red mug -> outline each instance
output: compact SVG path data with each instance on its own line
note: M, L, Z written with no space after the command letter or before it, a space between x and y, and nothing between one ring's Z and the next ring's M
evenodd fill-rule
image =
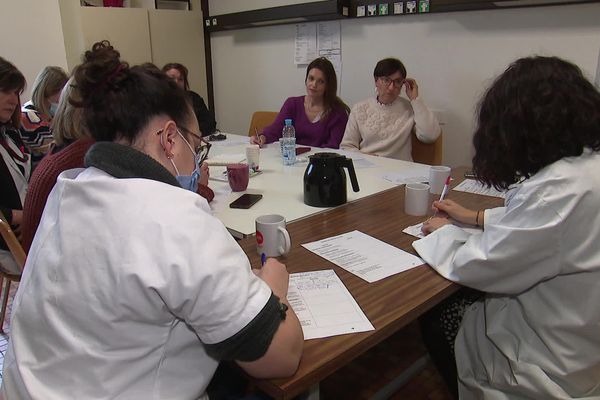
M248 164L240 164L231 164L227 165L227 173L229 184L233 192L246 191L249 181L249 168Z

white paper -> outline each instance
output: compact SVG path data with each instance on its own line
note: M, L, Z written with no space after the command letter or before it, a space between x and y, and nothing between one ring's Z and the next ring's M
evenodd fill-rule
M240 154L220 154L213 157L209 157L205 162L210 166L216 164L228 163L231 164L245 162L246 158L245 154L238 153Z
M289 286L287 298L292 308L298 317L302 327L305 340L373 330L374 328L345 286L333 270L318 271L290 274L289 279Z
M384 174L382 178L390 182L395 184L400 185L408 183L428 183L429 179L429 167L419 167L415 168L412 168L406 171L400 172L389 172Z
M295 49L294 60L294 64L309 64L317 55L317 41L316 34L317 30L315 23L296 24Z
M487 187L482 184L476 180L470 179L466 179L455 187L454 186L453 190L472 193L490 196L495 197L506 198L506 192L501 192L492 187Z
M376 164L369 160L361 156L361 153L354 151L342 150L336 149L332 151L352 159L353 163L355 169L359 169L372 168L377 166Z
M319 51L319 56L327 58L332 64L336 73L337 80L338 86L338 95L342 94L341 93L342 71L342 66L341 49L323 49Z
M212 146L223 147L232 147L250 143L249 137L240 135L227 133L225 140L217 141L208 141Z
M405 228L402 232L416 237L421 238L425 237L421 229L423 225L423 222L416 225L408 226L410 227ZM455 223L454 225L460 228L466 232L472 234L478 234L482 232L482 229L462 225L462 224Z
M317 25L317 30L318 34L317 38L317 48L319 51L324 50L329 50L334 49L341 50L341 34L340 21L329 21L327 22L319 22Z
M374 282L423 264L425 262L420 258L356 230L352 232L301 245L307 249L370 283Z

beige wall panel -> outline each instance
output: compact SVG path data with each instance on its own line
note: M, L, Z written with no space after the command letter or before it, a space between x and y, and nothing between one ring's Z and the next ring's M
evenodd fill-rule
M0 0L0 55L14 64L24 75L27 81L27 86L21 98L23 102L30 99L31 87L36 76L43 67L53 65L67 69L67 64L58 0Z
M120 52L123 60L133 65L152 61L152 55L150 43L150 36L148 18L148 13L146 9L87 7L80 8L81 16L81 23L84 45L87 50L93 43L106 39Z
M208 102L207 94L206 73L204 50L204 40L202 22L202 14L198 8L192 12L172 10L149 10L150 31L153 61L159 68L170 62L177 62L186 66L189 71L189 81L191 89L199 94Z

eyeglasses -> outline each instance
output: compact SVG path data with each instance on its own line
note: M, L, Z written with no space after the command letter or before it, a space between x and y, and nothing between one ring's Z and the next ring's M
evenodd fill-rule
M200 166L205 160L208 156L208 154L212 145L204 140L201 136L183 127L178 127L183 131L199 140L199 144L194 148L194 152L196 156L196 160Z
M393 82L395 88L401 88L405 81L404 79L399 79L401 78L395 79L393 80L388 77L379 77L380 82L386 87L387 87Z
M177 127L182 131L198 139L199 143L193 149L186 139L187 144L194 153L194 159L195 163L199 166L205 161L208 156L210 149L212 145L204 140L201 136L183 127ZM157 132L157 134L161 134L163 131L162 129ZM185 139L186 138L182 136Z

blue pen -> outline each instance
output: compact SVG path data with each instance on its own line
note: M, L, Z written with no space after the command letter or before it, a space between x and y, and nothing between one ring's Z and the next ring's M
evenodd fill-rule
M261 266L263 266L266 262L266 260L267 258L265 253L261 253Z

